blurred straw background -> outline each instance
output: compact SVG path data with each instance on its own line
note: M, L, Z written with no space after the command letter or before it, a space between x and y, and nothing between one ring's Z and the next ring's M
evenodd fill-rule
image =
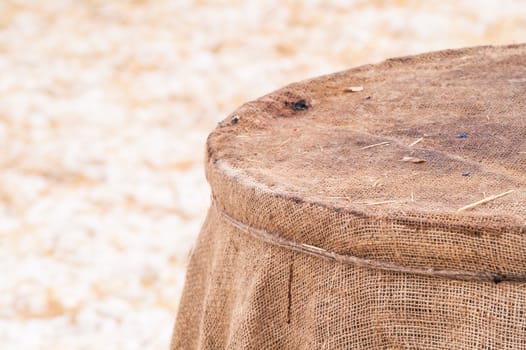
M209 204L209 190L203 175L204 144L208 131L237 106L288 83L395 56L431 50L483 44L521 43L526 37L526 3L518 1L286 1L40 0L5 0L0 3L0 349L167 349L190 250Z

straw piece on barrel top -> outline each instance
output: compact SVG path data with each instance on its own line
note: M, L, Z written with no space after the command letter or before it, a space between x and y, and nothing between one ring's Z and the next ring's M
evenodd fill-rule
M505 196L515 191L513 190L508 190L508 191L495 195L490 196L483 199L467 205L462 207L457 210L457 212L459 212L471 209L482 204L492 201Z

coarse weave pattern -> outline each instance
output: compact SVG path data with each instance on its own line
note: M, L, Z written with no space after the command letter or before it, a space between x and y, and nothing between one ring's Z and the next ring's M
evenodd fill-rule
M526 349L526 89L526 44L501 47L482 47L444 51L390 60L294 84L242 106L220 124L207 141L207 174L214 200L192 256L172 340L172 349Z

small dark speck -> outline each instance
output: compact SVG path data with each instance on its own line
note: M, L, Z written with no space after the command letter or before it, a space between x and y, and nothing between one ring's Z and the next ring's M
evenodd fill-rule
M303 200L301 198L297 197L291 197L291 200L296 203L301 204L299 203L303 203Z
M464 132L462 133L457 134L457 137L463 139L467 139L468 135L468 134Z
M299 100L294 103L293 102L292 108L297 111L305 110L309 108L308 107L307 103L305 99L300 99L302 100Z
M232 125L237 124L237 123L240 119L239 115L234 115L231 119L231 123Z
M366 99L366 100L370 100L372 97L371 96L367 96Z
M462 176L466 177L471 175L470 174L469 172L468 172L462 172Z

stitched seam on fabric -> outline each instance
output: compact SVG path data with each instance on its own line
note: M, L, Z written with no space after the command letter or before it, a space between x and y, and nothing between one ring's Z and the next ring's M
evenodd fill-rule
M241 231L244 232L257 239L276 246L313 256L329 259L342 264L350 265L361 268L366 268L391 272L395 272L457 280L474 281L484 281L498 283L507 281L510 282L526 282L526 274L503 274L487 272L479 272L458 270L427 268L423 268L411 267L378 260L364 258L351 255L346 255L333 252L311 245L290 240L271 232L253 227L242 222L232 217L223 211L213 201L212 205L216 208L222 219Z

